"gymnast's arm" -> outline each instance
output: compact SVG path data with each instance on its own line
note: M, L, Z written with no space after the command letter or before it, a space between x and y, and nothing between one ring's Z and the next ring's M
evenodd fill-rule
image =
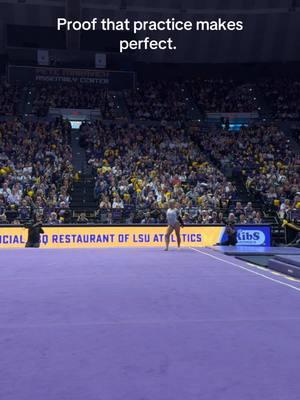
M178 214L178 220L182 228L183 226L184 228L184 223L182 218L180 214Z

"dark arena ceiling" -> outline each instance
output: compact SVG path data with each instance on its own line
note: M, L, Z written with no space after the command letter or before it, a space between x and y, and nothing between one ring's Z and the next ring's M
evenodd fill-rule
M300 0L0 0L0 51L3 52L14 31L13 27L20 26L48 28L54 30L57 18L65 16L77 10L81 20L89 20L95 17L99 18L108 17L115 19L153 19L158 20L173 17L184 20L214 20L220 18L227 20L243 20L245 29L241 32L172 32L171 35L178 49L173 52L156 51L148 52L138 51L133 55L137 61L156 62L191 62L212 63L251 62L277 62L300 61ZM98 36L99 51L105 51L108 47L103 46L103 41L110 41L108 37ZM161 33L152 32L151 37L158 39ZM143 32L135 37L140 40L147 35ZM84 38L80 43L90 42L91 38ZM57 38L57 48L62 47ZM96 47L88 50L97 50Z

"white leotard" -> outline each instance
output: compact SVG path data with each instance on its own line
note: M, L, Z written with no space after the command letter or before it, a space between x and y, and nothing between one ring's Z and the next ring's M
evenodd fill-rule
M173 227L179 222L178 219L178 211L177 209L173 209L169 208L166 215L168 225L173 226Z

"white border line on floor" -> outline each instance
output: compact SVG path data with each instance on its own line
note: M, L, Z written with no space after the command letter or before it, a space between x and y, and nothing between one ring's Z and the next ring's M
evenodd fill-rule
M216 256L201 250L191 247L190 248L195 251L202 254L227 264L232 265L239 268L243 270L245 270L251 273L262 277L266 279L282 285L285 286L289 287L299 292L300 292L300 288L288 283L284 282L281 281L265 275L261 273L235 263Z

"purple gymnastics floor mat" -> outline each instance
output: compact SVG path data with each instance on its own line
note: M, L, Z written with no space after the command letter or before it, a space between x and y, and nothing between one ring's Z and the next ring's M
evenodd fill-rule
M275 256L275 259L285 263L293 265L299 268L300 268L300 255L286 255L288 256L282 255L277 255L279 256Z
M277 255L275 257L269 260L268 265L269 268L282 273L289 275L298 279L300 279L300 254L299 256Z
M4 400L266 400L298 400L300 391L299 369L300 357L300 284L249 266L245 263L208 249L197 250L187 249L164 252L160 249L24 250L1 251L0 272L0 398Z
M244 246L238 245L240 246L214 246L213 249L217 252L229 255L280 255L300 255L300 248L290 247L284 247L254 246Z

